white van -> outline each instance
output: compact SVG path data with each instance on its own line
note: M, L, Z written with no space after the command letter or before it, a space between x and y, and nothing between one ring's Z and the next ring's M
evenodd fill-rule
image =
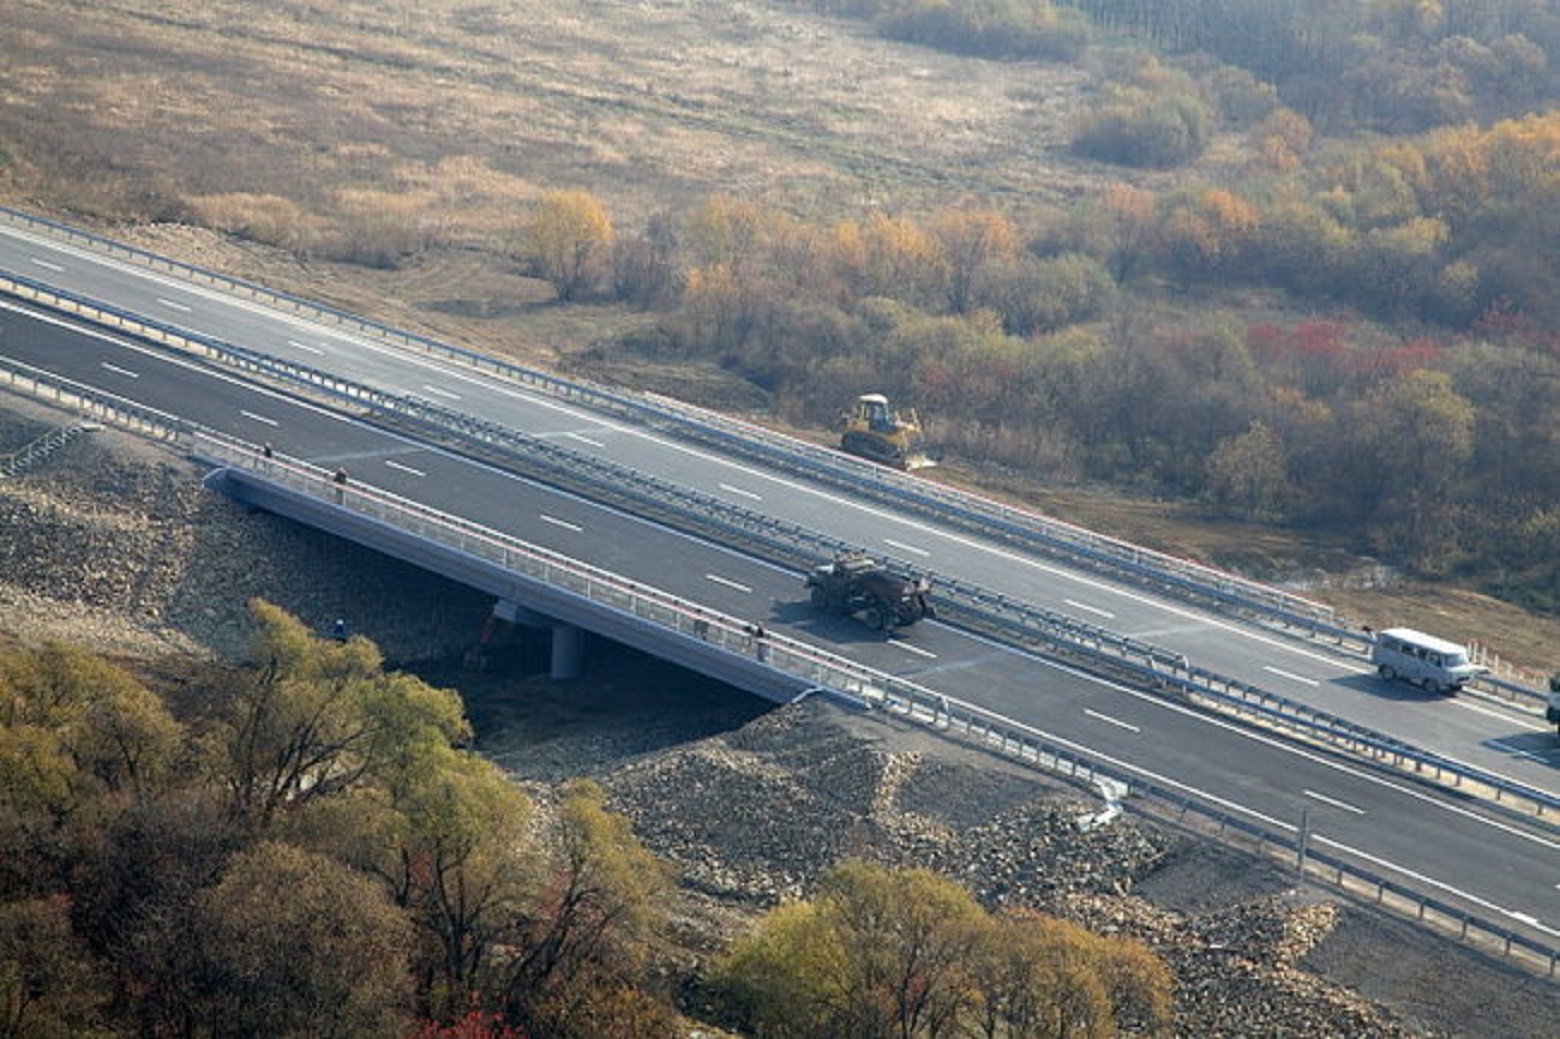
M1487 668L1470 663L1464 646L1407 628L1394 628L1381 631L1375 635L1370 658L1382 678L1389 680L1399 679L1432 692L1456 692L1474 678L1487 672Z

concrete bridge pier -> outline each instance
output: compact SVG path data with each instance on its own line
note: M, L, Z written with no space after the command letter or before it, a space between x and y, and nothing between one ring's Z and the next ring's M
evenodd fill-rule
M583 674L584 645L584 631L573 625L555 621L551 627L552 643L550 677L556 680L577 679Z
M583 674L584 646L584 633L582 629L538 612L511 600L501 599L496 601L479 637L477 646L468 654L468 659L474 666L481 667L485 657L484 651L501 624L517 625L535 629L549 629L551 633L551 645L549 675L556 680L577 679Z

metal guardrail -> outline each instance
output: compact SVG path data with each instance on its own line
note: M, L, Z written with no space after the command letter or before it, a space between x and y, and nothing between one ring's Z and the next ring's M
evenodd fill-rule
M1368 636L1343 622L1331 607L1277 588L950 487L910 477L801 440L658 395L629 395L552 375L440 341L250 282L166 257L11 207L0 206L0 219L63 240L83 243L98 251L120 256L289 311L483 370L538 391L748 457L861 493L932 518L1153 586L1172 589L1228 610L1357 651L1368 650ZM1492 675L1476 681L1476 685L1503 698L1542 708L1546 694Z
M1353 896L1366 895L1385 908L1553 978L1560 969L1560 950L1335 857L1313 851L1306 860L1298 839L1258 827L1217 806L1203 804L1182 793L1157 786L1085 756L1046 733L899 678L871 670L810 645L773 633L759 639L745 622L603 570L360 483L336 484L331 470L266 455L256 446L199 428L176 417L46 375L32 375L0 363L0 383L160 440L183 443L195 455L215 463L241 467L299 492L547 582L679 636L711 644L799 677L808 687L913 722L978 747L1079 782L1113 782L1128 793L1135 811L1186 822L1189 817L1226 838L1231 831L1255 842L1259 849L1281 849L1299 854L1301 872Z
M252 351L168 323L142 317L14 275L0 280L0 290L157 342L200 353L228 366L366 409L416 422L423 431L455 435L502 451L573 485L619 501L629 494L637 507L654 510L660 516L798 566L857 546L769 518L763 514L668 483L608 461L578 453L419 398L384 391L326 372ZM1412 747L1255 687L1191 665L1183 656L952 578L938 576L935 595L945 617L956 613L965 625L1003 637L1009 641L1077 661L1086 668L1177 691L1212 708L1231 711L1302 737L1370 756L1373 760L1455 788L1492 794L1496 800L1544 816L1560 809L1560 798ZM904 569L916 569L905 560L892 560Z
M33 295L108 323L118 322L136 334L199 351L231 368L416 424L425 432L462 438L523 461L528 470L595 496L626 503L685 529L791 565L805 566L855 546L592 456L572 452L554 443L475 418L421 398L390 393L319 370L269 356L45 289L33 288ZM1414 776L1484 796L1542 817L1560 809L1560 798L1436 755L1253 686L1192 665L1184 656L959 580L937 576L934 589L940 615L1009 643L1074 661L1087 670L1170 691L1187 700L1319 743L1342 749ZM906 570L915 568L901 559L894 562Z

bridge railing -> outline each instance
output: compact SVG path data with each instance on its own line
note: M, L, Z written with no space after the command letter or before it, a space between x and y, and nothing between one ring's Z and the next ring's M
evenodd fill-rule
M1126 792L1136 810L1242 838L1271 855L1276 849L1301 855L1299 868L1318 882L1362 898L1553 977L1560 962L1560 950L1529 937L1516 928L1493 922L1336 856L1315 852L1302 856L1299 836L1263 828L1221 807L1148 782L1118 766L1097 761L1054 736L912 682L865 667L784 635L757 632L750 624L593 566L358 482L336 483L332 471L295 460L266 455L260 448L111 395L8 363L0 363L0 383L141 433L183 443L199 458L243 469L298 492L546 582L684 638L697 639L795 676L801 685L897 716L989 751L1071 779L1096 785L1107 780Z

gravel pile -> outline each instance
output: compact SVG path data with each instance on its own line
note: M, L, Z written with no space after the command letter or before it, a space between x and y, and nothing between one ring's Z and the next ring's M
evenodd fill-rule
M761 907L807 894L812 880L844 854L896 865L923 865L959 880L989 906L1027 906L1077 921L1097 932L1141 938L1168 961L1176 980L1177 1035L1206 1037L1299 1036L1395 1039L1415 1034L1384 1011L1299 966L1307 953L1330 934L1338 918L1336 906L1278 895L1195 914L1180 913L1129 894L1137 877L1153 874L1176 840L1123 818L1084 833L1078 818L1098 808L1086 792L1054 784L883 720L864 718L815 700L776 710L743 729L619 767L603 776L615 806L633 816L641 839L680 869L687 884L709 897ZM963 794L947 805L938 796L972 787L993 798L984 821Z

